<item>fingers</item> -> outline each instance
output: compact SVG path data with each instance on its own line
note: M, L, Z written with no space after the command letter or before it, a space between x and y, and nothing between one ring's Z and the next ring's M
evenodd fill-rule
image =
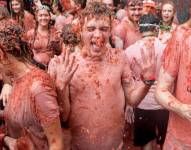
M69 62L70 50L68 49L66 49L65 55L64 66L68 66Z
M136 65L140 68L142 68L141 63L139 63L139 61L134 57L132 62L133 62L132 66L136 66Z
M73 77L74 74L78 68L79 64L78 64L74 65L74 67L72 69L71 73L71 77Z
M72 69L74 65L75 60L75 56L72 56L69 61L68 69L69 71L72 70Z
M147 58L143 49L141 49L141 55L142 61L145 65L147 61Z

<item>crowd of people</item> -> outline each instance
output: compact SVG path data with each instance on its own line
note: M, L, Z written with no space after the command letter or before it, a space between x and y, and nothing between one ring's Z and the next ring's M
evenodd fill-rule
M126 0L122 1L108 0L36 0L32 1L14 0L0 0L0 78L1 82L0 107L0 150L103 150L127 150L130 139L134 146L142 150L191 150L191 50L191 6L189 13L190 17L184 24L179 24L176 15L176 5L170 0L161 1L147 0ZM65 136L66 130L71 136Z

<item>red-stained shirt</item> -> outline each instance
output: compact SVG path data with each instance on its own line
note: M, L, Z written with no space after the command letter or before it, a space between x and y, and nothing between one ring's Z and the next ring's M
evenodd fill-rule
M162 44L157 37L147 37L146 38L139 40L134 44L128 47L125 51L125 52L129 59L130 65L131 68L134 74L136 80L141 80L141 74L139 66L133 64L133 58L135 58L140 61L141 59L141 49L143 49L147 56L148 53L148 49L147 48L149 44L153 43L153 47L155 52L156 60L156 76L157 78L158 74L161 64L161 58L163 54L163 52L165 48L165 44ZM150 89L148 93L138 106L138 108L142 109L151 110L155 110L163 108L155 101L155 99L154 94L156 86L157 85L153 85Z
M29 32L28 31L35 28L36 23L33 15L27 11L24 11L23 26L22 26L25 32ZM18 20L13 19L9 19L14 23L17 23L18 25Z
M6 106L5 111L5 119L7 127L7 134L11 137L17 139L25 138L29 140L30 146L33 150L48 150L48 143L47 138L44 132L43 127L48 127L58 119L59 119L59 110L56 97L57 98L55 90L50 78L46 73L38 69L34 68L29 72L24 75L20 78L14 81L12 94Z
M173 23L171 27L170 31L166 31L162 29L159 30L159 32L158 37L161 42L165 44L167 44L169 40L172 36L173 31L177 28L177 25Z
M63 30L65 25L72 23L73 17L72 15L68 14L62 14L56 17L54 26L56 30L60 31L61 30L62 31Z
M108 49L101 61L94 61L85 56L83 57L80 52L76 56L77 61L80 65L74 75L70 85L71 105L71 112L69 120L72 133L72 143L73 149L92 150L110 150L113 148L116 150L123 138L124 120L124 111L125 101L124 92L122 87L122 83L129 82L132 78L127 58L126 57L124 51L117 49Z
M41 35L41 34L37 32L36 34L34 29L33 29L27 32L26 37L26 39L30 46L33 52L34 56L34 58L37 62L47 65L52 57L54 56L54 51L50 49L49 49L48 45L48 41L50 46L51 41L55 41L59 39L56 39L56 30L54 28L50 28L50 33L47 35Z
M179 28L173 33L173 34L171 39L168 44L164 54L164 62L163 67L166 72L173 77L176 78L175 91L175 96L179 102L186 104L191 104L191 43L191 29ZM170 114L168 129L166 140L164 146L164 150L190 150L191 148L191 122L187 120L172 112Z

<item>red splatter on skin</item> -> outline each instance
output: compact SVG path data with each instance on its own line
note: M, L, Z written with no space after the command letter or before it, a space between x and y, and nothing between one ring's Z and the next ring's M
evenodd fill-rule
M18 150L32 150L32 148L27 138L26 137L22 137L18 139L17 140L17 146Z
M73 77L70 88L71 102L71 113L69 121L72 132L72 146L77 149L89 149L93 150L102 149L112 149L112 147L117 147L120 143L122 139L123 135L124 121L124 107L125 103L123 91L120 80L121 78L126 79L130 70L127 64L125 68L124 65L126 61L124 51L115 52L119 49L110 49L104 54L105 58L101 61L90 61L92 60L84 61L87 59L80 56L77 56L80 65ZM115 60L119 60L118 63L111 63L109 58L113 58ZM79 80L79 76L84 79L83 83ZM82 90L83 86L87 87Z
M174 101L173 100L169 102L168 101L168 106L171 107L174 105Z
M51 142L52 144L56 143L56 140L54 138Z
M165 72L175 79L175 91L173 94L180 103L187 104L191 104L191 95L187 90L188 86L190 86L190 81L191 73L190 68L191 62L190 64L191 56L191 29L187 30L180 28L182 29L178 28L174 33L171 39L168 44L164 54L164 59L163 68ZM191 139L190 141L191 129L190 122L187 120L172 112L169 118L169 122L167 135L164 147L164 149L175 149L178 147L173 147L174 145L177 146L176 142L180 142L179 149L184 149L187 144L189 150L191 147ZM169 96L168 99L169 101L168 106L170 107L174 106L173 97ZM181 139L182 141L181 142L176 139Z

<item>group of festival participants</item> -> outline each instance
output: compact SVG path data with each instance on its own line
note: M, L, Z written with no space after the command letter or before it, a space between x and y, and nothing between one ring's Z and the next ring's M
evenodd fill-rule
M0 149L5 150L122 150L128 149L128 142L124 140L126 133L125 127L127 123L133 123L133 144L143 150L155 150L157 145L159 149L168 150L191 150L191 144L191 18L183 24L178 25L175 18L176 8L173 2L168 0L162 3L159 11L157 4L151 0L127 0L124 7L114 7L113 0L87 0L85 7L81 0L70 0L54 1L51 6L39 0L34 1L33 13L26 11L22 0L10 0L8 12L6 1L0 1L0 62L1 78L4 84L0 95L5 109L0 111L0 115L4 123L0 136ZM71 138L65 136L65 130L69 130Z

